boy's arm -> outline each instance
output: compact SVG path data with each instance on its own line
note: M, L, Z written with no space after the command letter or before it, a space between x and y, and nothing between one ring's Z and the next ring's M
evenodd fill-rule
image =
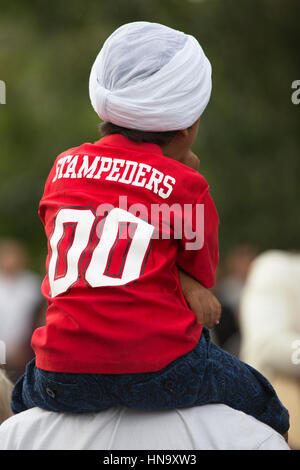
M183 224L182 236L179 242L179 248L177 256L177 263L180 268L196 280L203 286L207 288L213 287L215 280L215 274L219 259L218 237L219 221L218 215L213 201L209 193L207 186L203 192L198 198L189 211L185 210Z
M219 323L221 315L221 305L217 299L209 290L204 287L197 281L183 271L179 270L182 291L187 302L190 308L195 314L199 323L211 329L217 324Z
M180 272L181 286L185 297L191 309L196 315L199 322L209 328L213 328L219 322L221 314L221 305L214 295L207 288L213 287L215 280L215 273L219 259L218 242L218 236L219 220L217 212L207 187L193 207L192 218L190 213L188 219L184 221L184 225L190 225L187 233L184 226L183 235L180 245L177 260ZM186 165L193 167L194 161L197 158L191 151ZM194 233L194 241L190 239L191 233ZM202 214L201 218L198 214ZM198 242L202 239L202 243Z
M197 171L201 170L200 169L200 161L196 154L189 150L185 155L181 161L183 164Z

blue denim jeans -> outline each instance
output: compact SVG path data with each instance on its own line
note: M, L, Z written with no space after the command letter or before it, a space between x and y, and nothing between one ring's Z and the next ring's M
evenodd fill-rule
M191 352L177 359L158 372L131 374L76 374L51 372L39 369L35 365L35 359L29 363L24 374L15 385L12 396L12 411L17 413L33 407L39 407L50 411L76 413L96 412L116 406L145 410L157 410L189 407L214 403L222 403L250 415L272 427L282 435L289 429L289 414L279 400L273 388L266 378L257 371L220 348L210 341L209 332L205 327L198 344Z

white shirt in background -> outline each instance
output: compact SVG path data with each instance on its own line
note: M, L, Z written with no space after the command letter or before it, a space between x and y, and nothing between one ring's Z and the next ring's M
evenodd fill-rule
M25 271L15 277L11 278L4 276L0 271L0 340L4 342L6 346L6 353L8 358L13 355L15 351L27 338L31 333L33 317L34 312L41 300L41 294L40 289L41 281L37 275Z
M252 264L243 295L240 314L240 323L242 335L242 359L260 371L272 381L274 374L282 373L300 379L300 258L299 254L277 251L268 251L259 256Z

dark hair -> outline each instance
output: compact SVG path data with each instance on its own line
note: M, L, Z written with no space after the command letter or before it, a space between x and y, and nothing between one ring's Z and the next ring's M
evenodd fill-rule
M125 128L114 124L109 122L105 122L99 125L99 130L103 136L114 134L120 134L132 141L139 143L152 143L160 146L163 145L167 145L173 139L177 132L178 131L156 132L151 132Z

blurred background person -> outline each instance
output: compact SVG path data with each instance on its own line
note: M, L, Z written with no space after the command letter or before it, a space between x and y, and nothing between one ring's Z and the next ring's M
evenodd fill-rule
M222 306L222 314L220 324L214 328L214 337L219 346L220 346L235 356L239 356L240 348L240 338L239 319L240 303L250 264L258 253L258 248L250 244L240 244L232 247L228 252L218 272L217 281L215 289L215 293L219 300Z
M6 368L11 379L15 381L23 371L27 361L31 359L32 353L30 347L30 339L34 326L36 312L40 310L42 300L40 290L40 278L35 274L27 270L27 254L24 247L19 241L10 239L0 241L0 340L4 342L6 347L6 359L7 363Z
M13 415L12 411L10 407L11 394L13 386L11 382L8 378L4 370L5 369L0 368L0 424Z
M289 443L294 448L300 449L300 288L300 253L277 251L267 251L261 255L253 262L243 295L240 319L242 338L241 356L243 360L263 373L271 382L284 405L290 411L291 425L289 433Z

